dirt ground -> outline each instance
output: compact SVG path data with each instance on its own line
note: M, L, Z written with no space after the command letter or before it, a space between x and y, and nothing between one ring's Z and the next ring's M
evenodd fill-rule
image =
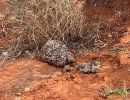
M115 58L109 55L105 55L98 58L102 63L102 69L100 73L94 74L79 74L78 72L74 71L73 71L68 74L67 73L63 74L60 69L57 69L53 66L51 66L45 63L43 63L34 59L24 58L12 61L8 61L1 69L0 74L0 100L105 100L105 98L102 98L101 95L102 90L110 87L114 89L119 88L123 88L124 86L124 81L126 81L126 86L128 87L130 86L129 65L120 66L120 67L116 64L112 64L111 62L113 59L115 63L116 62ZM89 54L76 57L76 61L79 62L87 61L91 59L97 55L99 55L95 53L91 53L91 55L89 55ZM117 96L113 95L106 99L109 100L123 100L123 96Z
M55 68L55 67L42 62L35 59L29 58L26 57L7 61L8 62L4 63L0 69L0 100L125 100L123 96L116 95L112 95L107 98L103 98L100 93L104 90L102 89L110 88L115 89L120 88L124 88L126 84L127 89L128 88L130 87L130 64L129 51L130 47L128 43L130 39L129 35L125 36L120 39L120 43L115 44L120 46L121 49L122 47L125 51L123 53L115 54L107 48L102 49L98 52L92 52L76 55L75 54L76 59L76 63L72 65L73 70L69 73L62 73L60 68ZM95 74L81 74L79 73L75 70L78 63L91 61L93 58L99 59L97 60L101 61L102 67L100 72ZM97 11L97 9L100 9L101 14L109 19L118 21L118 18L116 17L111 16L110 12L112 12L108 9L103 9L101 12L101 8L97 6L93 7L95 8L90 7L88 8L96 12L94 13L100 13L95 11ZM8 45L10 43L6 39L2 38L0 40L0 47L3 47ZM122 22L124 23L122 27L126 29L129 34L129 30L130 20L126 20L128 21ZM2 10L6 5L5 3L1 3L0 6L0 10ZM0 17L0 22L2 22L3 15L1 12ZM128 94L128 100L130 99L130 97ZM125 44L121 44L125 42Z

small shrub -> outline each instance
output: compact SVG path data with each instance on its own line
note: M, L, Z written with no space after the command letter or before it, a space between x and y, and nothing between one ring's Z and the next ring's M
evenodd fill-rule
M110 32L108 34L108 25L102 20L101 16L91 18L92 22L86 22L86 13L84 14L85 11L83 9L81 10L76 9L75 5L73 0L8 0L9 6L4 13L5 15L2 28L3 35L5 32L5 37L12 41L13 41L13 45L7 50L9 53L9 58L12 57L18 57L20 56L27 50L34 52L38 55L40 55L41 49L41 48L47 41L52 39L59 40L63 42L70 48L76 50L83 48L91 49L92 48L100 48L105 45L107 41L107 37ZM89 12L88 15L89 17Z
M73 38L77 37L83 33L84 27L84 21L83 15L80 11L76 10L75 9L73 5L73 1L69 0L21 0L23 1L17 0L10 0L9 2L10 6L13 10L13 13L6 13L6 16L4 20L4 28L6 32L6 37L14 41L14 47L12 51L11 50L11 55L15 55L18 54L19 51L24 51L25 49L29 49L37 52L38 54L42 45L43 46L46 42L47 41L51 39L55 39L60 40L67 44L69 42L66 42L70 40Z

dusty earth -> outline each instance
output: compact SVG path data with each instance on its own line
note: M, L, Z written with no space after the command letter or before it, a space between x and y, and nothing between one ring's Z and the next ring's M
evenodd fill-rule
M101 100L105 100L105 98L102 98L101 95L102 90L105 89L109 88L109 87L114 89L119 88L123 88L124 86L124 81L126 82L126 86L129 87L130 82L130 78L129 73L130 75L129 68L129 64L121 66L119 66L117 60L119 60L120 59L114 57L111 55L103 55L99 57L99 53L91 53L90 55L88 54L76 57L77 64L79 62L87 61L86 62L93 58L97 57L102 63L102 69L100 73L94 74L81 74L75 71L75 70L69 73L61 73L61 70L49 65L45 63L43 63L34 59L25 58L21 58L13 61L8 61L0 70L0 100L53 100ZM115 95L113 95L106 99L109 100L123 100L123 96ZM115 64L110 62L114 60ZM130 64L130 59L129 62Z
M27 58L22 58L6 61L8 62L4 63L0 69L0 100L124 100L124 96L114 95L109 96L108 98L104 98L100 95L104 88L105 89L110 88L114 89L119 88L123 88L125 87L124 82L129 89L130 85L130 63L129 52L130 48L129 44L130 36L128 35L126 36L121 38L121 42L115 45L119 45L121 46L119 47L124 49L123 53L115 54L107 48L102 49L98 52L91 52L78 55L76 55L76 63L72 65L73 69L70 73L62 73L61 70L63 69L55 68L55 67L39 61L35 59ZM91 61L91 60L95 58L101 61L102 65L102 67L101 72L94 74L82 74L78 73L75 69L78 63ZM7 40L1 37L0 42L0 47L3 47L8 45L9 44ZM129 25L130 25L128 21L127 20L124 24L129 33ZM114 21L113 17L103 12L108 18L109 19L113 19ZM2 10L5 5L6 7L6 4L0 4L0 9ZM1 12L0 17L0 22L2 22L3 15ZM106 11L104 12L108 11L109 12L110 11L106 9ZM128 98L130 99L130 97L128 94ZM93 10L96 9L95 7Z

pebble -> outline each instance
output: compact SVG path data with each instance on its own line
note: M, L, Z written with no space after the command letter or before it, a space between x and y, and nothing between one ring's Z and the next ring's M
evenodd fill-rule
M63 69L63 72L70 72L71 68L71 66L69 65L65 65Z

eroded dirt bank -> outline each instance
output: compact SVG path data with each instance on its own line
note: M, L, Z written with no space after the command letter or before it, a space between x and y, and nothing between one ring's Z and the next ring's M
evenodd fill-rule
M61 70L42 62L32 59L24 58L13 61L10 61L6 63L6 67L1 68L0 75L0 92L1 92L0 96L1 100L53 100L101 100L105 100L105 99L101 97L101 91L104 89L109 87L114 88L123 88L124 80L127 82L127 86L128 88L130 83L129 70L129 65L120 66L120 67L115 64L111 63L111 60L117 61L113 59L113 57L109 55L108 56L97 58L102 61L103 66L101 72L96 74L80 74L74 70L74 71L70 72L70 74L65 74L61 73ZM90 57L90 55L78 56L77 58L77 62L82 60L83 61L89 61L87 60L93 58L92 54L92 52ZM123 100L123 96L109 96L113 98L108 98L107 100ZM95 52L94 55L96 55Z

